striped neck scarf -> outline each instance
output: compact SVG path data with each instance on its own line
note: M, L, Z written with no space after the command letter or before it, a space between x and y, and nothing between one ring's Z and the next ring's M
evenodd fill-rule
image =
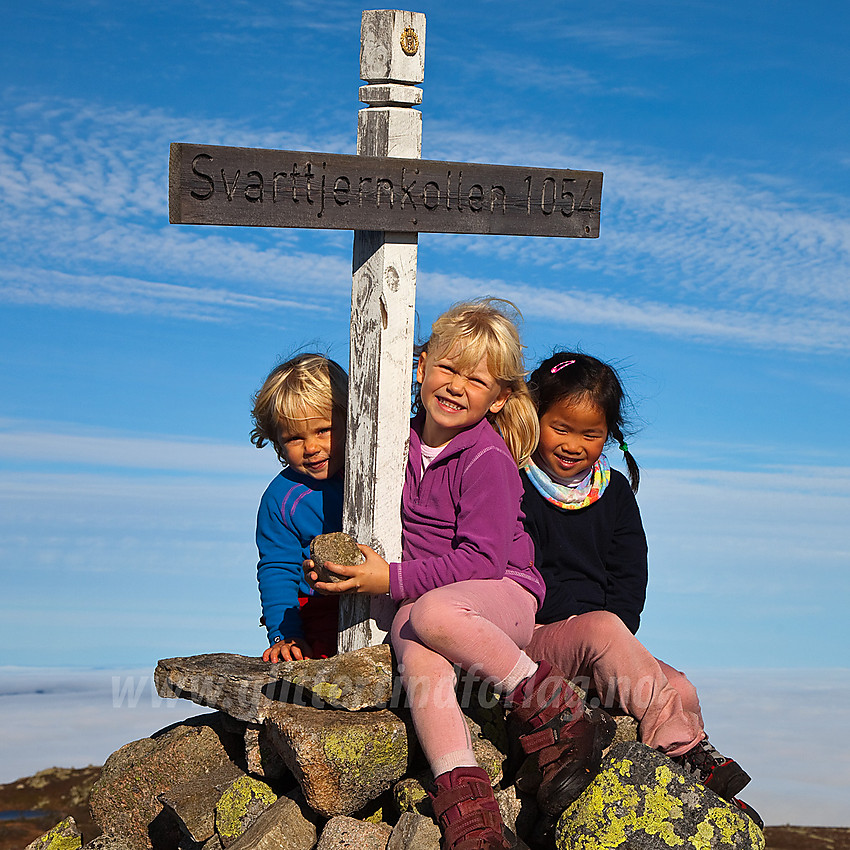
M610 478L610 466L605 455L601 454L583 481L573 488L557 482L530 458L523 467L534 486L547 501L563 510L576 510L586 507L599 499L609 484Z

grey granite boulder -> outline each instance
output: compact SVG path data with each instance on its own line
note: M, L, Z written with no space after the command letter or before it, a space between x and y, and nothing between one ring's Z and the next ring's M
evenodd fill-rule
M351 713L280 704L270 712L265 721L275 745L299 783L309 805L324 816L349 815L357 811L391 787L408 770L409 758L408 739L414 740L413 731L395 714L387 710Z
M375 824L345 816L337 816L330 819L323 829L316 850L375 850L386 850L392 830L390 826L384 823Z
M313 815L306 806L302 796L297 793L282 796L264 811L236 841L230 845L229 850L310 850L316 846L317 833Z
M113 834L101 834L84 845L85 850L131 850L131 846L123 837Z
M495 796L504 822L513 832L523 836L528 836L532 834L539 820L542 816L537 807L536 796L527 794L520 794L513 785L506 788L495 790Z
M268 731L262 723L248 723L245 727L245 757L249 773L270 780L278 780L287 773L287 768L280 755L269 740Z
M314 701L317 708L324 704L352 711L387 706L392 696L392 665L389 645L380 645L334 656L330 658L272 664L257 658L225 653L163 659L158 662L154 678L159 695L168 698L184 698L202 705L218 709L239 720L256 723L264 719L270 706L280 702L297 702Z
M215 829L215 807L227 787L238 777L245 775L234 764L229 763L220 770L198 776L177 785L158 795L158 799L166 809L170 811L189 839L201 844L213 836Z
M764 838L757 826L745 815L701 784L688 777L668 758L657 751L637 742L617 744L604 759L600 771L585 791L562 815L556 825L556 850L669 850L680 846L684 850L764 850Z
M386 850L440 850L441 842L441 833L439 827L431 818L412 812L402 813L393 829Z
M90 805L93 818L104 833L118 835L134 850L144 850L153 846L176 847L181 838L181 830L176 821L163 807L158 795L167 793L174 787L209 773L217 772L242 760L243 745L241 736L226 731L222 716L214 713L192 718L140 740L127 744L109 757L91 794Z

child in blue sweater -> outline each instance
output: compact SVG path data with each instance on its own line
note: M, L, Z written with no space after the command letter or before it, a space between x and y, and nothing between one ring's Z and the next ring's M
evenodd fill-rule
M303 576L302 563L309 558L310 541L317 535L341 530L342 519L344 450L348 389L347 373L335 362L317 354L301 354L273 369L254 398L252 443L259 448L271 442L284 468L269 485L262 498L257 516L256 541L259 554L257 573L264 622L270 644L262 659L273 663L328 656L336 653L338 598L316 595Z

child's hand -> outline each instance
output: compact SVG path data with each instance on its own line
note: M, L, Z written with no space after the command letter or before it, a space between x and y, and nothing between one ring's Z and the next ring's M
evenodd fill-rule
M285 639L277 642L270 647L264 652L262 657L264 661L274 663L304 660L315 657L312 649L309 643L302 638L294 638L292 639Z
M305 574L310 584L319 592L327 595L353 593L364 593L379 595L387 593L390 589L389 574L389 564L371 548L361 544L357 544L365 559L363 563L355 566L342 565L325 561L325 567L333 572L347 578L338 582L320 582L312 561L304 561Z

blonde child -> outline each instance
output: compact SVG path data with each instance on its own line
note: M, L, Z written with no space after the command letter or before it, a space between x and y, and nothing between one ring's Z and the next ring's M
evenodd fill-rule
M264 621L270 644L262 659L277 662L332 655L336 653L337 599L316 595L304 578L302 564L309 555L309 542L318 534L341 530L345 425L348 396L347 374L337 363L316 353L301 354L273 369L254 398L252 443L259 448L270 442L284 468L269 485L261 499L255 536L259 555L257 574Z
M547 599L536 615L539 624L527 649L530 656L556 665L573 680L592 685L607 707L616 703L639 721L640 740L667 754L695 778L748 813L758 823L758 814L734 797L750 780L738 763L718 753L706 738L696 690L684 674L652 656L634 635L639 625L647 586L647 545L635 496L640 472L624 438L624 391L615 370L599 360L579 352L560 352L545 360L530 376L529 386L537 407L540 429L539 444L523 470L525 526L535 543L536 561L547 586ZM631 481L610 467L602 448L611 440L623 452Z
M532 637L535 613L544 596L543 582L533 563L533 546L522 525L522 488L517 467L536 445L537 419L525 384L521 341L506 302L487 299L456 305L433 323L432 334L417 363L418 410L411 424L409 454L402 497L403 553L401 562L389 564L368 547L360 546L366 560L360 567L329 566L347 578L338 584L315 583L322 592L389 593L400 605L390 634L419 740L435 777L434 809L443 827L445 850L513 847L514 837L504 830L488 776L476 763L467 726L456 697L455 664L490 683L502 694L523 746L542 774L537 798L549 813L559 813L582 791L598 766L601 749L612 733L610 719L598 710L586 712L576 692L550 664L536 664L522 649Z

